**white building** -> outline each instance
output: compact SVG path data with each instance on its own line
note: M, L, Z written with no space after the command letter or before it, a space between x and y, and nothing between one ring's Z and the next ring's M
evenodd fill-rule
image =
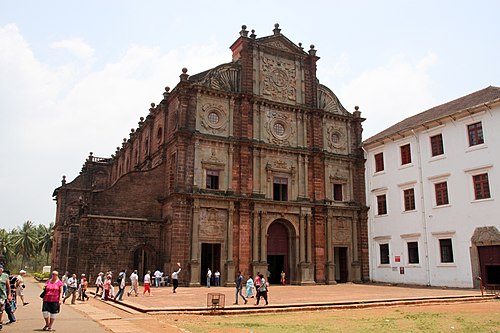
M367 203L370 207L369 222L370 276L373 281L383 282L456 287L479 287L479 282L476 277L481 276L484 283L500 285L500 88L490 86L484 89L428 110L406 119L366 140L363 145L366 152Z

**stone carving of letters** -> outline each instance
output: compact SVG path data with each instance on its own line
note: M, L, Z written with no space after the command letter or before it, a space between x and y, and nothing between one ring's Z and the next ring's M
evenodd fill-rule
M279 59L278 60L263 56L261 64L261 70L263 75L262 90L262 94L269 96L273 100L280 102L286 102L288 103L296 101L296 69L294 63Z

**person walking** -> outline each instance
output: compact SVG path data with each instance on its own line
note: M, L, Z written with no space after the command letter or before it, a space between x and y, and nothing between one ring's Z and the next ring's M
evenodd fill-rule
M12 299L10 283L9 276L8 274L4 272L3 265L0 264L0 331L2 328L2 319L3 313L5 309L6 303L10 302Z
M243 282L243 277L241 273L239 270L238 275L235 281L236 285L236 300L234 304L237 305L238 303L238 296L240 296L243 298L244 302L244 304L247 304L247 300L242 293Z
M266 303L265 305L268 305L268 300L267 293L268 289L267 286L267 282L263 275L261 274L259 275L260 279L260 285L257 300L256 305L259 305L260 298L263 297Z
M151 271L148 270L144 277L144 281L143 279L144 285L143 295L142 293L143 297L145 293L148 292L148 295L151 296L151 291L150 287L151 279Z
M59 280L57 271L53 271L51 275L51 279L48 280L44 288L44 292L42 308L42 314L45 321L45 325L42 330L45 331L53 331L53 326L56 316L60 311L61 300L63 293L63 284L61 280Z
M76 294L78 287L77 281L76 274L72 274L72 278L71 276L68 280L68 294L64 297L62 302L65 303L65 300L71 296L72 296L71 303L71 304L75 304Z
M115 301L116 300L122 301L122 298L124 293L126 281L126 272L127 271L123 270L119 273L117 281L118 283L118 292L115 297Z
M67 295L68 291L68 286L69 272L66 271L64 275L62 276L61 281L63 284L63 297L65 297Z
M154 275L155 282L155 286L157 289L160 285L160 282L163 274L159 269L156 269L156 270L153 275Z
M80 301L84 301L83 294L83 286L84 284L86 279L85 274L82 274L81 276L80 283L78 285L78 298L76 298Z
M251 275L249 275L247 280L246 283L246 297L249 298L249 297L253 298L254 296L254 282Z
M173 272L172 275L173 293L176 293L176 289L178 288L178 275L181 271L181 266L179 262L177 262L178 270Z
M87 300L88 302L89 298L87 294L86 294L88 287L88 282L86 278L82 278L82 280L84 282L81 283L82 295L81 300L83 301Z
M98 295L99 290L103 291L103 277L104 273L102 272L100 272L97 277L96 280L95 284L96 286L96 290L94 298L96 298Z
M134 290L136 298L138 295L138 282L139 278L138 277L137 270L134 270L132 274L130 276L131 283L131 287L129 291L127 292L127 296L131 296L130 295Z
M255 289L256 293L256 296L257 300L259 299L260 291L259 292L260 286L260 272L257 272L257 274L254 280ZM256 303L257 305L257 302Z
M10 324L16 322L16 318L14 313L16 310L16 287L17 276L11 275L9 270L5 270L4 272L9 276L9 280L11 297L11 301L6 301L5 304L5 311L9 320L8 324Z
M17 297L20 298L23 305L24 306L30 304L24 300L24 292L25 286L24 281L24 277L26 273L26 271L24 270L20 270L20 274L17 276L16 285L16 289Z
M207 288L210 288L211 279L212 275L212 273L210 269L211 268L208 268L206 276L207 280L206 281Z
M103 284L104 294L104 300L107 301L113 296L111 296L111 292L112 284L111 275L107 275L107 276Z

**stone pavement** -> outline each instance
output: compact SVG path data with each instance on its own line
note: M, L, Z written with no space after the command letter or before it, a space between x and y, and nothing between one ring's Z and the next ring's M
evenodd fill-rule
M432 288L428 287L407 287L367 284L349 284L306 286L291 286L271 285L268 292L269 307L290 307L326 305L380 301L386 302L392 300L423 300L431 298L475 297L480 296L480 290L471 289ZM242 309L255 309L255 299L250 299L246 306L242 299L238 301L239 305L234 305L236 288L230 287L213 287L209 288L203 287L195 288L179 287L176 294L172 293L171 288L167 287L152 288L152 296L142 295L142 286L139 290L141 294L137 297L125 295L122 303L139 311L147 312L164 311L198 311L207 309L207 293L220 293L225 295L225 308L229 310ZM263 299L258 306L263 306Z

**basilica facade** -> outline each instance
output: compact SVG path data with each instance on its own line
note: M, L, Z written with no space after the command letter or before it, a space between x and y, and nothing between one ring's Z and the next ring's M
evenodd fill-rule
M53 252L53 269L96 275L99 271L139 269L140 273L158 268L169 274L179 261L183 269L179 277L181 284L192 286L203 284L207 269L220 271L223 285L233 285L236 272L246 274L267 273L271 283L279 282L281 271L285 271L288 283L306 285L368 280L367 209L365 199L364 156L361 148L362 118L359 110L348 112L329 88L319 83L317 76L317 52L313 44L307 51L284 36L276 23L272 35L259 38L243 26L238 39L231 45L232 61L192 76L184 68L174 89L165 88L164 97L157 105L152 104L148 114L109 158L88 157L79 176L70 182L63 178L62 185L53 192L57 205Z

